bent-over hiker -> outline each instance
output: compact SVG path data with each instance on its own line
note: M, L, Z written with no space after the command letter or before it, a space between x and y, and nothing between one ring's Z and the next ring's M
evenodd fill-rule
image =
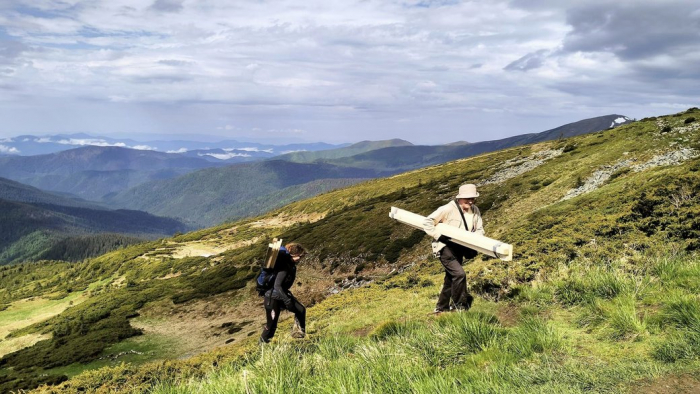
M299 244L295 243L290 243L281 248L277 257L274 268L275 279L272 288L268 290L264 293L264 303L266 314L266 324L262 332L260 340L266 343L270 341L273 337L277 328L280 313L283 308L295 314L295 324L293 328L292 336L296 338L303 338L305 335L305 325L306 309L293 295L289 290L294 283L296 278L297 264L306 252L304 248Z
M462 265L464 259L471 259L477 255L476 251L453 242L436 232L435 227L438 223L444 223L448 225L464 229L477 234L484 235L483 223L479 209L474 203L479 195L474 184L467 184L460 186L458 194L453 201L440 207L426 218L423 227L426 233L434 238L432 245L433 253L438 257L445 269L444 283L437 302L435 313L439 313L452 310L468 310L471 306L473 298L467 291L466 285L466 275ZM450 306L450 299L455 304Z

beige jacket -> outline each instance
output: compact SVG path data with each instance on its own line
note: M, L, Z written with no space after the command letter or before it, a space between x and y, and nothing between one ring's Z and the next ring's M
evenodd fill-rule
M464 224L459 211L460 209L454 200L440 207L426 218L423 224L423 230L435 240L432 244L433 253L438 254L446 244L437 241L441 234L435 230L435 226L439 223L443 223L460 228L464 228ZM485 235L482 218L479 210L476 205L472 205L472 210L473 216L470 222L468 213L465 213L465 219L469 228L467 230L481 235Z

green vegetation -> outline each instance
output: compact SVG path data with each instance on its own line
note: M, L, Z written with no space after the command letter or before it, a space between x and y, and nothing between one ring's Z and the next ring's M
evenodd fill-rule
M135 388L141 391L159 384L158 392L214 392L222 386L267 393L285 382L296 382L288 391L438 392L443 391L506 392L620 392L637 381L671 373L700 370L698 322L700 270L698 262L700 159L690 156L673 164L654 165L657 156L683 148L699 150L698 130L681 133L683 116L643 121L604 132L495 152L382 179L372 180L292 204L263 216L127 248L81 262L36 264L8 270L0 296L3 305L36 294L66 295L99 280L112 282L91 290L92 298L48 320L23 329L10 335L51 333L52 338L1 359L8 387L32 387L49 369L96 360L120 340L140 333L128 323L143 307L155 304L194 308L222 294L259 316L258 299L245 287L256 274L267 243L273 237L299 241L311 251L295 292L316 304L309 309L309 340L289 343L284 333L290 322L283 322L274 344L261 350L253 346L254 338L186 361L168 361L134 367L126 365L81 373L59 387L67 392ZM427 318L442 280L440 263L430 256L428 237L387 217L391 205L425 215L451 199L461 183L485 181L479 201L488 235L515 245L514 261L506 262L479 256L466 267L471 290L479 296L473 312ZM585 194L563 201L575 183L583 183L600 169L626 159L633 164ZM188 242L237 245L216 256L175 258L167 253ZM327 297L328 289L344 280L374 279L376 283ZM556 152L538 162L540 152ZM661 134L660 120L672 130ZM519 171L522 165L535 163L528 171ZM564 153L566 145L577 147Z
M611 293L587 271L587 262L575 261L571 263L573 270L558 272L551 282L522 286L519 295L506 302L478 301L473 311L425 318L425 306L437 289L406 291L387 291L376 285L328 299L311 310L315 330L309 340L300 342L284 339L251 352L247 357L222 366L202 379L158 384L153 393L278 392L431 392L553 392L572 393L595 392L622 392L637 381L667 374L698 370L700 366L697 343L700 299L689 291L681 295L668 295L668 288L678 289L675 283L660 283L659 268L680 267L697 270L700 266L696 255L668 252L660 254L668 257L642 257L633 273L621 262L599 271L608 277L604 282L626 284ZM570 300L556 295L561 283L577 281L584 297L572 306ZM354 311L362 308L364 323L374 328L365 336L357 334L357 327L348 322L338 324L335 319L355 320ZM405 307L402 318L385 320L384 307ZM405 305L406 296L418 301L416 306ZM418 269L419 274L431 277L426 266ZM680 327L687 331L682 335L674 330ZM590 313L590 307L603 313ZM640 325L640 319L649 323Z
M150 238L172 234L189 228L177 220L153 216L144 212L121 210L113 211L78 207L28 203L0 200L0 221L4 224L0 230L0 265L42 259L62 259L73 261L95 256L123 246L139 242L138 235ZM103 233L96 235L85 235L89 233ZM131 235L118 235L114 233L125 234Z
M240 164L226 167L205 169L172 179L146 184L109 197L107 202L111 205L146 211L161 216L178 217L201 226L212 226L230 218L239 218L261 213L270 208L278 208L286 203L354 183L359 179L376 177L375 171L339 167L327 164L294 163L281 160L272 160L261 162Z

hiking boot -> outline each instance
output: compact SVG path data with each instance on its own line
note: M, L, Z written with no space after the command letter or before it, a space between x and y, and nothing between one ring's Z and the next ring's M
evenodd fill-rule
M291 335L293 338L300 339L305 337L305 329L300 327L300 325L298 320L295 316L295 320L293 326L292 325Z
M471 294L467 293L466 297L466 301L464 307L465 310L469 310L473 304L474 298Z
M440 308L435 308L435 310L434 311L429 313L429 315L439 316L440 315L443 313L448 312L448 310L438 309Z

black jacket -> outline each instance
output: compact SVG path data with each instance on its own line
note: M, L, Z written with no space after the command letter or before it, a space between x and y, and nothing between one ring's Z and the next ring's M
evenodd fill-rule
M291 255L285 250L280 250L275 265L275 270L277 273L271 294L272 298L282 301L287 307L291 306L292 302L291 294L289 290L294 283L296 276L297 269L296 264L292 259Z

